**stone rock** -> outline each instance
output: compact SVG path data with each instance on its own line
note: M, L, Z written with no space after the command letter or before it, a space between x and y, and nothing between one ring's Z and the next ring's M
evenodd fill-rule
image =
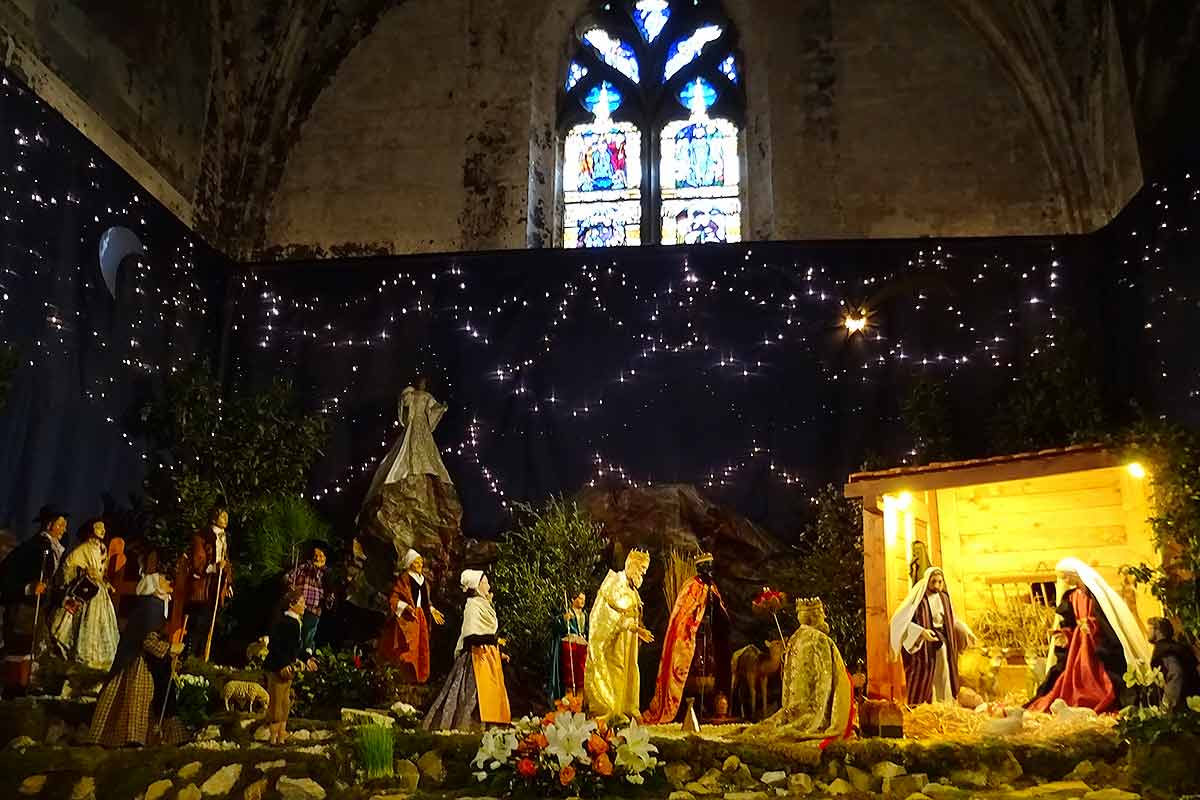
M692 768L689 764L681 762L673 762L666 765L664 769L664 774L669 784L673 787L677 788L682 787L692 780L693 774Z
M194 778L198 775L202 765L198 760L187 764L180 768L176 773L179 778L183 780L190 780Z
M695 800L693 795L686 791L672 791L667 800Z
M703 785L713 788L719 787L723 779L723 774L720 770L714 769L710 769L700 778L698 782Z
M770 795L768 793L759 791L737 791L724 794L724 800L769 800Z
M1110 787L1090 792L1084 796L1083 800L1140 800L1140 795L1138 794Z
M788 775L788 789L789 793L799 795L806 795L814 791L814 783L812 778L808 774L802 773Z
M179 790L176 796L176 800L202 800L202 794L199 788L194 783L190 783Z
M905 800L932 800L928 796L920 792L916 792L908 796Z
M201 791L206 796L223 796L229 793L236 784L241 774L242 764L230 764L219 769L202 784Z
M955 786L976 789L982 789L988 787L988 772L981 769L979 770L958 770L952 771L949 777L951 781Z
M900 798L905 798L912 794L922 793L929 781L926 774L916 773L884 778L882 788L885 795L889 797Z
M449 567L461 558L465 546L461 526L463 509L454 486L427 475L411 475L381 488L377 495L366 500L359 522L359 533L356 540L365 556L361 571L352 579L348 598L354 605L383 612L381 597L386 599L391 589L397 556L411 548L422 554L428 573L438 577L451 575Z
M325 789L315 781L309 778L294 779L286 776L279 778L275 788L282 800L324 800L326 793Z
M29 736L18 736L11 740L8 744L6 749L21 751L36 746L37 742Z
M735 755L731 755L725 759L722 767L722 771L728 774L735 773L741 766L740 759Z
M422 779L427 785L440 786L446 779L446 770L441 755L436 751L431 750L421 755L416 764Z
M312 733L306 729L300 729L288 733L288 740L291 741L303 742L310 741L312 737Z
M769 786L774 786L783 784L788 781L788 776L786 772L781 770L764 772L760 779L763 783Z
M341 708L341 718L342 722L355 725L377 725L385 727L394 727L395 719L389 714L375 711L347 708Z
M84 776L78 781L73 788L70 796L70 800L96 800L95 787L95 778L90 776Z
M970 793L956 787L938 783L930 783L921 791L933 800L966 800Z
M1096 773L1096 767L1089 761L1085 760L1076 765L1074 769L1065 776L1063 780L1072 781L1085 781Z
M145 791L144 796L144 800L162 800L173 785L172 780L163 779L150 784Z
M311 730L310 732L312 741L321 742L329 740L335 736L335 732L328 729Z
M373 795L369 800L408 800L412 795L401 793L390 793L385 795L381 794Z
M1092 791L1088 785L1079 781L1060 781L1051 782L1021 790L1009 792L1005 796L1007 800L1077 800Z
M201 742L205 741L218 740L221 736L221 728L217 725L209 725L197 734L196 740Z
M238 723L239 727L244 730L255 724L258 720L252 717L239 720Z
M415 792L419 783L421 775L420 771L416 764L409 760L403 759L395 762L395 778L399 785L400 791L408 793Z
M847 778L856 791L863 793L874 793L877 781L872 774L853 766L846 766Z
M268 726L264 725L255 730L252 738L257 742L268 742L271 736L271 732Z
M889 761L882 761L873 765L871 771L872 775L878 779L883 780L906 774L906 769L902 766Z
M255 765L257 770L264 773L275 769L281 769L287 766L287 761L282 759L277 760L260 762Z
M738 768L731 778L733 783L739 788L745 790L755 790L759 784L753 776L748 765L740 763Z
M958 702L961 707L973 710L986 702L980 693L969 687L965 686L961 686L959 691Z
M268 779L262 778L245 787L243 794L243 800L262 800L268 788Z
M693 795L703 797L716 793L716 788L699 782L690 782L684 785L685 791Z
M825 790L829 795L839 795L850 794L856 791L853 785L844 779L838 778L831 782Z
M988 784L994 788L1015 783L1023 774L1023 769L1020 763L1011 752L1007 752L1002 760L997 764L991 766L989 770Z
M68 727L66 723L61 720L56 719L48 725L44 738L44 743L51 746L59 744L68 733Z
M46 783L47 779L47 775L35 775L25 778L18 787L18 793L24 796L36 796L41 793Z

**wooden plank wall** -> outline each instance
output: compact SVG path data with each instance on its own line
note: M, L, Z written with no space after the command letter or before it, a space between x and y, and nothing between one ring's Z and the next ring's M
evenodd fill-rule
M1093 565L1116 590L1122 585L1118 570L1123 564L1157 560L1145 519L1150 514L1145 482L1132 478L1125 469L1116 467L1029 479L938 490L937 498L943 558L957 612L971 621L990 607L990 595L985 579L990 575L1052 570L1060 559L1071 555ZM1158 613L1158 607L1144 591L1138 598L1138 611L1143 620Z

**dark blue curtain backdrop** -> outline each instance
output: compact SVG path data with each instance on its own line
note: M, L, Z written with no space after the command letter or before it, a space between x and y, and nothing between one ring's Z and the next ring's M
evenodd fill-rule
M1200 364L1194 341L1200 294L1195 269L1198 180L1181 171L1170 184L1149 186L1118 222L1093 236L1025 239L747 245L579 252L543 251L287 264L257 268L238 281L231 377L234 387L254 387L273 375L287 375L334 426L331 441L314 475L313 491L331 517L346 523L356 510L374 467L398 432L394 424L396 395L419 371L431 375L433 393L451 407L435 434L465 506L467 533L486 537L504 526L507 505L614 479L640 483L690 482L788 538L817 486L843 481L870 453L897 464L914 446L900 420L900 405L912 378L923 373L948 379L959 437L970 454L986 454L987 422L1003 392L1034 353L1054 346L1055 325L1082 332L1107 405L1117 415L1132 416L1132 405L1197 423ZM872 310L866 335L848 337L842 322L848 310L865 301Z
M63 119L6 72L0 70L0 342L14 347L20 359L6 408L0 415L0 523L23 537L34 527L30 521L43 503L55 503L72 514L76 523L103 510L102 493L127 506L130 493L139 492L143 475L143 446L131 433L130 417L167 372L195 359L215 359L221 328L224 266L188 230ZM118 275L115 300L104 284L98 262L99 237L111 226L124 226L139 235L146 255L127 259Z
M614 479L640 484L691 483L789 538L818 486L841 482L871 454L898 463L914 446L900 419L900 402L915 375L946 377L966 453L986 452L988 418L1028 357L1053 346L1056 325L1082 332L1108 407L1120 416L1135 402L1145 411L1200 425L1200 272L1200 179L1184 166L1145 188L1115 223L1091 236L1032 239L786 243L587 252L537 251L259 265L227 275L227 266L63 121L8 77L0 95L0 269L0 339L17 346L22 360L7 410L0 417L0 519L24 534L39 504L56 501L78 514L99 512L102 491L123 499L141 484L143 451L128 420L166 372L192 358L217 358L223 329L228 330L227 391L253 390L279 375L293 380L308 406L329 415L332 436L313 475L312 494L345 533L377 462L393 439L397 393L421 371L451 409L435 433L464 504L466 532L486 538L503 529L511 504ZM127 225L140 235L149 253L124 269L115 302L106 292L96 262L98 236L110 225ZM872 309L866 334L848 337L842 320L862 302Z

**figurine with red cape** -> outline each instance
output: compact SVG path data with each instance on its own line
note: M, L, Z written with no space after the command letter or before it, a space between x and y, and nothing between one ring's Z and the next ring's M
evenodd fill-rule
M1052 666L1036 697L1028 706L1031 710L1046 712L1058 698L1071 707L1089 708L1099 713L1117 710L1122 704L1121 693L1127 668L1136 663L1149 664L1153 652L1136 619L1124 601L1095 570L1077 558L1067 558L1057 563L1056 570L1067 587L1057 608L1058 624L1053 633Z
M718 692L729 693L729 616L713 577L714 560L710 553L703 553L695 559L696 574L681 589L673 607L665 637L653 699L642 720L647 724L672 723L678 712L690 677L703 690L705 702L710 702Z

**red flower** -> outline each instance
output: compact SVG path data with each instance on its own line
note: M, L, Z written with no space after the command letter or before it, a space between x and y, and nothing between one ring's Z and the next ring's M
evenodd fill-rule
M528 758L523 758L518 761L517 766L517 771L520 776L526 779L531 779L536 775L537 771L536 763L532 760Z
M612 776L613 770L613 765L609 757L606 753L602 753L594 758L592 765L593 770L598 774L604 777Z
M356 669L361 669L362 665L362 660L360 655L355 654L353 658L354 665Z
M559 778L561 785L566 786L573 782L576 776L575 768L571 765L567 765L560 770Z
M608 744L602 736L594 733L589 738L586 746L589 753L596 756L606 753L608 750Z

